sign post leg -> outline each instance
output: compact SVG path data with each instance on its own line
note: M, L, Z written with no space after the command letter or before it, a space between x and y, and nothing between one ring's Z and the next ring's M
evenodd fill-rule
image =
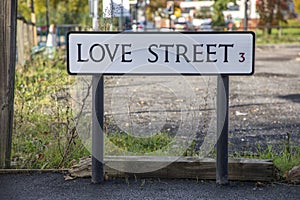
M220 75L222 76L218 76L217 85L217 145L216 150L217 148L216 167L216 183L221 185L225 185L228 184L228 118L229 96L229 76L225 75Z
M103 133L104 115L104 84L103 79L104 79L102 75L94 75L92 79L92 183L99 183L103 181L104 179L104 137Z

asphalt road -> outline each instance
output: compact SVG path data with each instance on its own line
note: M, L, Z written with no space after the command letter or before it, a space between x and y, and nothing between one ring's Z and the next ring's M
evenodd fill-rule
M197 199L210 200L224 199L245 200L257 199L261 200L265 199L280 200L298 200L300 197L300 186L296 186L276 183L272 184L267 184L262 187L256 187L256 183L252 182L232 182L227 186L217 186L214 181L188 180L179 180L137 179L119 179L106 181L102 184L92 184L90 179L79 179L64 181L63 174L55 173L36 173L32 174L0 174L0 200L76 200L92 200L97 199L106 200L115 200L122 199L126 200L137 199L178 200L188 199L193 200Z

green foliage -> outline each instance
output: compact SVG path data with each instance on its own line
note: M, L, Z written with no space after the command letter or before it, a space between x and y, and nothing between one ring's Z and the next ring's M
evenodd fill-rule
M287 27L291 26L291 27L295 26L299 27L300 25L300 20L295 19L291 19L286 21L288 22L284 24L279 24L282 26L286 26Z
M237 1L233 0L215 0L215 3L213 5L213 15L212 13L213 26L218 27L224 27L225 25L225 21L223 13L224 10L227 10L227 4L231 2L235 3Z
M18 3L18 9L17 7L18 14L19 14L25 18L25 20L30 21L31 19L31 14L30 5L27 4L27 0L19 0Z
M299 146L295 146L284 144L279 152L270 146L268 146L266 150L261 149L260 151L259 158L264 159L272 159L275 166L279 169L281 176L284 176L285 172L286 172L291 169L291 168L300 164L300 148Z
M89 12L88 1L74 0L49 0L49 8L48 8L50 24L52 23L57 24L77 24L86 25L90 20L89 16ZM46 1L41 1L35 0L34 2L35 8L35 12L37 20L37 24L38 26L42 25L46 25ZM99 3L99 10L102 10L101 5L102 7L102 1L100 0Z
M21 67L16 69L15 99L14 128L12 151L12 158L17 168L61 168L70 167L72 159L78 159L83 156L89 153L80 142L77 134L72 116L72 112L70 104L67 86L71 84L73 79L68 76L65 67L65 63L64 59L59 59L57 55L53 60L41 55L39 55L32 61Z
M255 159L268 159L272 160L274 164L279 170L281 176L283 177L285 173L293 167L299 165L300 163L300 148L299 146L291 145L289 136L287 140L283 142L281 146L276 148L274 146L270 145L269 145L265 148L264 148L259 144L256 145L257 153L249 152L246 151L241 154L234 155L234 157L241 157Z
M269 35L264 34L263 30L256 30L256 40L257 44L280 44L295 43L299 43L300 39L300 29L298 28L292 28L295 27L299 27L300 25L300 21L296 20L288 20L288 24L281 24L282 29L273 29L272 33Z
M282 175L289 170L295 166L299 165L300 163L300 147L298 146L292 146L291 148L291 152L283 151L279 154L274 157L273 161L276 167L277 166L279 170L280 169Z
M174 138L170 137L168 133L159 133L154 135L150 137L135 137L123 132L117 132L109 134L108 139L108 140L116 146L124 151L126 151L134 153L138 155L142 155L146 153L150 153L156 151L164 149L168 149L172 143L173 139Z

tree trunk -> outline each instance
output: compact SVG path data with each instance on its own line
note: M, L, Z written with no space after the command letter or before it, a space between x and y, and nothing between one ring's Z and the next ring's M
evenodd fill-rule
M268 27L267 32L268 35L271 35L272 33L272 28L270 27Z
M0 45L1 43L0 52L0 114L0 168L8 168L10 165L10 160L12 137L13 120L14 90L14 78L15 74L16 54L16 18L17 0L12 0L8 1L0 1Z
M274 9L272 9L268 18L268 21L267 34L270 35L272 34L272 30L274 15Z

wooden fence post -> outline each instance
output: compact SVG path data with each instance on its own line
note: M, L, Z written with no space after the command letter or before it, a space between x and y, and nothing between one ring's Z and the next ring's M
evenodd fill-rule
M25 60L24 55L24 44L23 40L24 42L23 31L23 21L21 19L17 19L17 65L19 66L24 64L23 60L24 61Z
M26 24L24 21L23 26L23 32L24 42L23 40L24 44L24 52L25 60L27 60L28 56L29 52L28 54L30 44L29 37L30 37L29 34L29 26L26 21Z
M0 81L1 79L0 88L0 168L8 168L10 165L11 145L12 141L13 116L14 94L14 82L16 59L16 22L17 4L17 0L13 0L9 1L0 1L0 42L1 46L0 51Z

